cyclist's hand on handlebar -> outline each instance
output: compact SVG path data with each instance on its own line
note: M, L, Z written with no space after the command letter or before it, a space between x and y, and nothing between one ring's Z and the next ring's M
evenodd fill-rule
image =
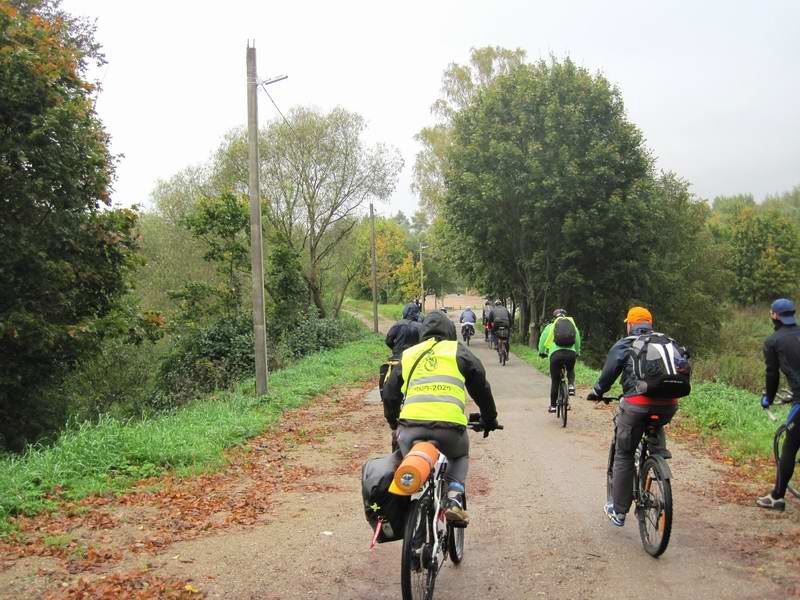
M602 396L598 395L594 390L591 390L587 395L586 399L590 401L598 401L602 400Z
M760 403L762 408L767 409L771 406L772 402L767 395L768 394L763 394L761 398Z
M483 436L484 438L488 437L490 432L496 430L499 424L496 417L490 420L485 420L482 416L480 419L480 425L483 431Z
M539 357L541 358L545 358L547 357L546 353L539 353Z

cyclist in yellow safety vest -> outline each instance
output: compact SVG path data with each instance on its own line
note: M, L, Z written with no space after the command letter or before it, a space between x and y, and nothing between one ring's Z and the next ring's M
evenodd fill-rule
M407 454L414 442L421 440L432 441L449 460L446 477L448 481L448 498L445 515L449 522L468 523L464 499L466 477L468 470L469 441L466 429L467 419L465 412L467 390L479 408L485 436L497 428L497 413L494 399L482 363L464 345L457 341L455 326L443 312L433 311L423 320L420 343L405 350L399 363L393 367L384 387L384 414L397 439L402 455Z

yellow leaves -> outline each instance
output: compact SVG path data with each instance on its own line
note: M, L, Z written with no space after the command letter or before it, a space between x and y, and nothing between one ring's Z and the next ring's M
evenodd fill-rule
M199 594L200 592L197 588L190 583L187 583L184 587L184 589L192 594Z

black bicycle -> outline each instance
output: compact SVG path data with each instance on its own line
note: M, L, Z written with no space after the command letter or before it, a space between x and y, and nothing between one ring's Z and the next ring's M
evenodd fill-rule
M560 380L558 390L558 394L556 402L556 415L561 421L562 427L566 427L567 423L567 415L569 408L569 391L567 373L566 368L562 365L560 373Z
M445 478L448 462L444 454L440 453L439 458L427 481L420 490L412 496L406 519L401 556L401 588L403 600L432 600L436 578L448 556L456 566L464 559L464 527L459 527L447 521L444 514L447 495L447 484ZM467 427L474 431L483 431L479 412L469 415ZM463 501L466 510L466 494ZM497 429L504 429L501 424Z
M780 457L784 442L787 429L785 421L777 429L773 438L773 451L776 468L779 469ZM792 404L794 399L791 391L787 389L783 389L777 394L773 404L779 405ZM800 491L789 483L786 490L795 497L800 499ZM769 409L766 410L769 416L773 421L777 421L778 417Z
M634 463L635 470L633 496L635 507L635 514L638 520L640 537L645 551L653 557L658 557L666 551L669 541L672 527L673 509L671 482L671 470L663 457L649 453L648 437L663 425L659 415L650 415L650 421L635 452ZM607 498L610 503L612 497L613 466L616 446L616 430L609 451L607 474ZM621 397L597 399L607 404Z

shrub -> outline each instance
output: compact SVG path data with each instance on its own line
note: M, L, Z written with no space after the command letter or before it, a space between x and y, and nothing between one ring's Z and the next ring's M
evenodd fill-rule
M234 382L255 372L254 341L252 321L248 315L241 313L226 317L222 317L203 329L178 337L177 342L162 364L159 370L156 394L152 404L159 408L167 408L185 403L201 393L230 387Z

